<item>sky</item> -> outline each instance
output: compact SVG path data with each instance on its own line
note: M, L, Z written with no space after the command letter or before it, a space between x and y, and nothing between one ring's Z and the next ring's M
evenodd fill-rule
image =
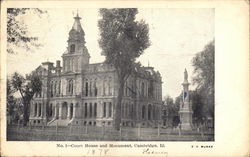
M192 64L192 59L196 54L204 49L204 46L214 39L214 9L188 9L190 8L162 9L155 8L153 9L140 9L135 20L139 20L143 19L149 25L149 29L151 45L137 60L141 62L143 66L148 66L148 64L161 73L162 79L162 92L163 98L168 95L174 98L178 96L182 90L181 84L184 78L184 69L186 68L189 75L190 89L194 89L196 87L192 85L193 69ZM54 62L57 60L62 60L61 56L66 49L67 45L68 34L73 24L74 20L73 18L76 14L77 8L70 8L66 9L56 8L54 9L43 9L47 10L47 14L42 15L39 17L31 12L24 15L20 16L20 20L26 24L31 35L37 36L40 42L43 46L38 49L34 49L30 52L26 52L26 49L16 48L18 52L17 54L7 54L7 75L11 75L16 71L22 74L28 74L43 62L48 61ZM105 61L105 57L101 55L101 50L98 45L99 31L97 24L98 20L101 18L98 12L98 9L78 9L79 16L82 18L81 23L85 34L86 46L91 57L90 59L90 63L97 63Z

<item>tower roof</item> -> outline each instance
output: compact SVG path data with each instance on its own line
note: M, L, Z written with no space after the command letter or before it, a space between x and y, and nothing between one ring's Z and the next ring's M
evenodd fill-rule
M69 33L69 41L77 41L77 40L81 42L85 43L85 39L84 38L85 34L83 30L80 22L81 18L80 16L79 18L78 12L77 15L73 18L75 19L72 27Z
M72 28L73 29L77 31L78 32L84 31L83 30L81 26L81 22L80 24L81 17L79 17L78 12L75 18L74 16L74 18L75 20L73 25Z

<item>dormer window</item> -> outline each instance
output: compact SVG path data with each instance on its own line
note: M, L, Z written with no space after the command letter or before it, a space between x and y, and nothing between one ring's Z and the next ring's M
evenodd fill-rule
M73 43L70 47L70 53L76 52L75 51L75 45Z

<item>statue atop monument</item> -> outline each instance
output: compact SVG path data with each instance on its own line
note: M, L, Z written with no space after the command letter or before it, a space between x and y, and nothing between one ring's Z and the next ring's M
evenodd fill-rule
M188 80L188 74L186 69L185 67L184 76L184 80Z

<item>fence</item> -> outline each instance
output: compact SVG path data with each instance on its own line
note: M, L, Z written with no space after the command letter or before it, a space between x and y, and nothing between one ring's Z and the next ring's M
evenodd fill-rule
M26 127L18 125L8 125L7 128L7 140L14 141L214 141L214 132L207 132L187 131L183 131L175 129L164 129L159 127L157 128L139 128L121 127L119 131L115 130L111 127L107 127L103 126L104 127L92 126L26 126Z

